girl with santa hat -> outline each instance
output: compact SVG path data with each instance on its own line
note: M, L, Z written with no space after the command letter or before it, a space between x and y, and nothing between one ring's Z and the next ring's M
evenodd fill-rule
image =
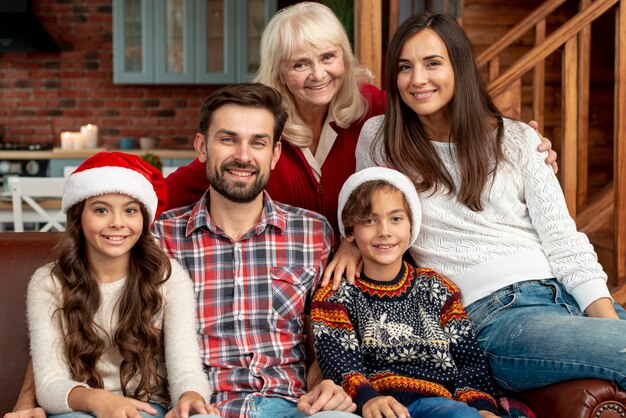
M195 328L195 304L191 280L180 265L166 256L157 246L149 228L166 206L166 189L161 172L137 156L115 152L100 152L85 161L67 180L62 201L62 209L67 215L67 229L58 247L58 259L36 270L29 284L27 305L32 357L37 399L48 415L94 416L164 417L170 400L175 407L170 415L186 417L190 414L218 414L217 410L206 404L211 391L201 363Z

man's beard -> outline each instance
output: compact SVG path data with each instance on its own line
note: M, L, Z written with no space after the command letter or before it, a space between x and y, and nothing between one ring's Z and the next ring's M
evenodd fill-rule
M229 162L221 165L219 169L212 173L207 168L207 178L212 188L230 201L237 203L248 203L254 200L265 188L269 180L269 176L260 174L259 168L251 164L246 164L235 162ZM237 170L239 169L253 170L252 174L257 176L255 181L249 186L247 182L239 181L228 181L223 174L228 170Z

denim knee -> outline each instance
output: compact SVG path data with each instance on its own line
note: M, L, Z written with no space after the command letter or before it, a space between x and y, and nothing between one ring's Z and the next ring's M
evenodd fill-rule
M465 403L442 397L431 397L427 398L422 398L417 400L408 406L409 413L415 418L427 416L430 418L480 418L480 415L476 409L471 407Z

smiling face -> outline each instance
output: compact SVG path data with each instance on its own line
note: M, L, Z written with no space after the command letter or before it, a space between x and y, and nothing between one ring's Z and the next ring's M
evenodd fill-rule
M454 96L455 84L454 70L446 47L442 40L433 30L425 29L410 36L402 46L397 64L397 87L401 98L423 121L436 120L446 115L450 103Z
M112 193L92 197L86 200L81 216L81 226L87 245L87 255L91 264L95 266L105 266L113 262L129 262L131 250L142 234L144 221L139 202L130 196L117 193Z
M369 217L363 221L354 225L352 233L347 237L350 241L354 241L363 258L363 272L373 280L386 281L394 279L400 270L403 254L408 247L411 236L411 224L408 206L402 193L397 189L391 186L373 190L370 196L371 210Z
M269 176L280 156L281 142L273 144L274 126L275 121L273 116L267 109L228 104L216 109L211 118L206 136L198 133L194 143L200 161L206 164L206 175L213 190L232 202L247 203L262 197L262 193L269 180Z
M339 90L344 80L345 72L345 66L342 49L338 46L322 49L312 47L306 50L297 51L290 59L280 63L280 76L282 81L291 93L299 112L303 113L312 108L321 108L326 109Z

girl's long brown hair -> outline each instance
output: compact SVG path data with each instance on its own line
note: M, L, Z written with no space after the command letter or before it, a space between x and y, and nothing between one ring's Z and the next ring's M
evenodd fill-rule
M473 210L483 210L481 196L490 176L495 175L498 164L505 159L502 149L502 116L491 100L485 89L473 57L471 45L463 30L451 16L425 12L416 14L405 21L398 29L390 43L387 54L385 76L387 90L387 108L381 134L373 143L372 152L377 146L378 141L383 141L383 156L385 160L377 163L390 165L410 177L420 192L442 188L457 196L458 200ZM455 89L454 96L449 105L450 140L456 144L456 159L461 178L460 190L455 190L453 180L430 141L420 120L413 110L406 105L400 96L397 88L398 64L402 47L409 37L426 29L434 31L446 45L454 72ZM492 133L497 126L495 138Z
M171 276L171 265L169 259L156 244L150 231L149 216L142 204L143 228L141 236L131 251L129 271L118 305L119 320L110 342L101 337L93 320L94 316L100 305L100 292L87 258L85 237L82 232L80 222L85 200L69 208L67 215L67 229L58 247L59 257L51 272L60 280L62 291L62 305L58 312L61 316L66 340L66 354L72 378L78 381L82 381L95 388L103 388L103 379L96 369L96 364L110 343L117 346L123 359L120 368L120 383L124 395L139 399L153 399L153 395L164 392L165 378L158 374L157 360L163 352L163 340L161 330L153 325L163 306L160 286ZM139 376L138 386L129 394L128 384L135 375Z

